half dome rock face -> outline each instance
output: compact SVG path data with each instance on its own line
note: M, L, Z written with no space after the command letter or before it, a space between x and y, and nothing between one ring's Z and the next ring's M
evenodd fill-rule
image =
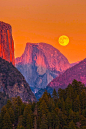
M12 64L13 63L10 63L7 61L1 58L0 59L0 92L5 93L9 95L9 98L14 97L20 96L20 97L24 102L28 102L28 100L32 101L36 101L35 95L33 93L30 88L28 83L26 81L24 77Z
M63 74L59 75L59 77L57 77L51 81L48 85L48 86L56 89L57 90L59 89L57 88L62 88L63 89L67 87L69 83L73 83L71 82L75 79L78 81L80 81L85 84L86 87L86 59L84 59L84 60L70 68L66 70Z
M70 65L66 57L62 54L57 49L50 45L45 43L27 43L26 46L25 50L22 56L17 58L16 59L16 66L19 71L23 74L26 80L30 85L31 87L38 88L45 88L50 81L57 76L62 72L66 70L66 69L70 67Z
M6 23L0 21L0 57L4 59L9 62L12 62L13 65L15 65L14 56L14 44L12 36L12 29L10 25Z

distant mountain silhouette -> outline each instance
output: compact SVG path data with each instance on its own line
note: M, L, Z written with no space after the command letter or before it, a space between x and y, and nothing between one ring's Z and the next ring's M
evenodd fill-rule
M20 96L23 101L27 102L28 100L32 101L36 101L35 95L33 94L28 84L25 80L23 76L12 64L13 63L10 63L1 58L0 59L0 92L8 94L9 98L14 97Z
M12 36L12 29L10 25L6 23L0 21L0 57L8 61L8 62L12 62L13 65L15 65L14 56L14 44Z
M80 62L81 61L76 61L78 62L72 63L69 65L72 67Z
M15 64L16 62L16 67L24 76L26 80L29 84L30 86L33 90L35 92L41 88L45 88L48 84L49 82L53 80L53 78L57 77L57 76L68 68L70 67L70 65L66 57L58 50L52 46L48 44L44 43L27 43L26 46L25 50L22 56L17 58L16 57Z
M57 91L58 89L59 88L66 88L70 82L71 84L74 79L78 80L76 81L80 81L85 84L86 87L86 59L84 59L84 60L70 68L66 70L63 74L59 75L59 77L57 77L51 81L48 85L48 86L56 89Z

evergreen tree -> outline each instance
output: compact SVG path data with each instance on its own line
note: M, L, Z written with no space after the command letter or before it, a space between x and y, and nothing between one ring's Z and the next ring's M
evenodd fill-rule
M65 99L66 97L66 91L63 89L59 88L58 91L58 96L61 100L62 98Z
M43 114L41 120L40 129L48 129L48 122L45 114Z
M75 115L76 121L77 122L81 121L80 120L80 117L79 112L76 112L76 117Z
M5 105L4 105L1 110L1 117L2 121L5 114L7 111L7 109Z
M49 95L46 89L44 93L42 96L39 100L39 104L44 100L46 104L47 105L48 105Z
M23 116L21 114L18 119L18 125L19 127L22 126L23 120Z
M80 107L80 103L79 96L78 94L73 104L73 108L75 112L78 112Z
M86 119L86 108L82 110L82 114Z
M64 113L63 115L63 112L59 110L58 112L59 122L59 126L61 126L61 128L67 124L66 121L67 123L67 117Z
M40 103L38 111L41 117L43 114L47 114L48 112L48 108L46 103L45 100L41 100L43 101Z
M72 101L68 96L65 101L65 108L68 114L69 114L69 110L72 109Z
M26 127L27 123L28 115L32 115L31 105L29 104L27 104L24 110L23 115L23 126Z
M73 122L75 118L75 114L71 108L69 111L69 119L68 117L69 121L72 121L73 119Z
M73 121L73 119L69 124L69 125L68 129L76 129L76 127Z
M74 94L73 87L70 83L66 89L66 99L67 97L70 98L72 100L73 100Z
M32 114L28 114L27 116L26 123L26 129L32 129L33 127L33 118Z
M12 108L12 104L11 100L7 100L6 108L9 109L11 106Z
M82 114L80 117L81 124L81 128L83 126L86 126L86 119Z
M15 105L15 109L14 112L16 123L18 120L18 118L21 114L21 107L20 107L17 105Z
M37 118L38 114L37 109L37 105L35 105L34 112L34 129L37 129Z
M52 126L52 117L51 112L48 112L47 116L48 128L51 128Z
M80 101L80 105L82 110L86 108L86 90L84 89L83 89L79 97Z
M10 114L10 118L12 125L14 123L15 117L13 109L10 107L8 110L9 116Z
M24 126L21 125L20 127L18 124L17 129L25 129ZM28 129L29 129L29 128L28 127Z
M16 101L17 101L17 105L20 106L22 105L22 101L20 97L21 96L17 96Z
M9 116L8 112L6 112L3 118L3 123L2 121L3 125L2 129L12 129L12 124L10 118L10 114Z
M56 90L54 89L52 94L53 98L53 99L56 103L58 99L58 96Z

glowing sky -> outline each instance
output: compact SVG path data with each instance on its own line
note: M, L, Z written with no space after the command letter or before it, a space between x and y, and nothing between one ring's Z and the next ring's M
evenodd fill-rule
M40 42L44 42L52 45L58 49L59 49L61 53L62 53L66 56L70 63L78 61L83 59L86 58L86 0L0 0L0 21L2 21L8 23L12 26L12 32L14 40L15 46L15 57L21 56L23 54L25 47L26 43L29 42L36 43ZM69 38L70 39L70 43L66 46L61 46L58 42L58 37L62 35L67 35Z

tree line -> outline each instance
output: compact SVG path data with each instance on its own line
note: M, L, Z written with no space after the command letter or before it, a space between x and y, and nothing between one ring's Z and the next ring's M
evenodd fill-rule
M86 89L85 85L80 82L76 80L73 80L72 84L69 84L67 88L63 89L60 88L57 93L55 89L53 90L52 97L46 90L44 93L37 103L28 101L28 103L23 103L19 96L16 98L12 98L7 101L7 104L2 107L0 115L0 129L86 129Z

